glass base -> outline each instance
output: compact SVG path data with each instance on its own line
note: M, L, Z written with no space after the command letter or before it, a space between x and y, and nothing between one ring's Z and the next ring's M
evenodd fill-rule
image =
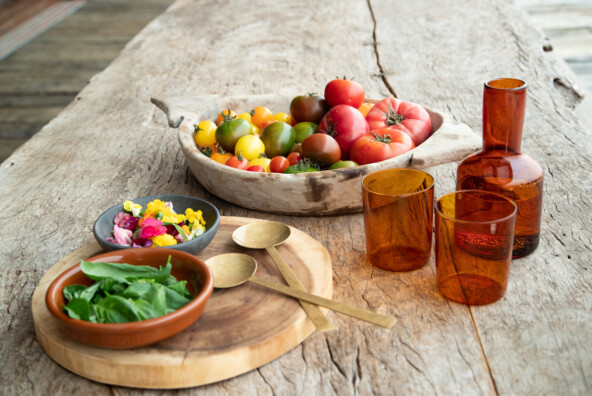
M538 246L539 242L539 232L538 234L527 236L515 236L514 241L512 255L513 259L524 257L535 251Z
M500 300L504 295L506 290L506 286L499 283L490 278L473 274L457 274L438 281L438 287L443 296L449 300L468 305L486 305Z
M390 246L373 250L368 255L370 262L377 267L390 271L410 271L418 269L424 266L428 261L431 253L431 249L427 249L426 251L422 251L413 247L401 246Z

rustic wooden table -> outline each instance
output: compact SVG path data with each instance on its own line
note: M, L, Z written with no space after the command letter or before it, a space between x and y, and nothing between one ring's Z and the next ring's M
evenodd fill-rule
M31 295L41 277L59 259L92 241L92 223L102 211L125 198L164 193L187 194L205 198L217 205L223 215L281 220L314 236L327 248L333 260L334 298L398 318L397 325L390 331L330 312L336 331L312 334L302 344L275 361L239 377L186 391L191 394L522 394L590 394L592 390L592 266L590 221L591 161L590 133L572 112L582 95L565 64L552 52L544 52L544 36L526 21L526 15L511 3L503 0L460 2L452 0L410 2L379 0L260 2L179 0L135 37L105 71L95 76L77 98L39 133L1 165L0 174L2 214L0 314L2 394L138 393L142 390L106 386L74 375L54 363L37 344L32 322ZM446 301L436 289L434 257L423 269L409 273L391 273L373 268L366 259L362 216L358 214L334 217L295 217L266 214L233 206L204 191L188 170L173 129L168 128L164 114L150 103L149 97L208 94L231 95L275 93L293 95L321 89L335 75L353 76L366 87L368 97L392 95L439 109L480 132L483 82L496 77L516 76L529 82L529 93L522 149L540 162L546 173L541 243L536 253L513 262L507 294L503 300L489 306L469 307ZM437 181L436 196L454 190L456 163L430 168Z

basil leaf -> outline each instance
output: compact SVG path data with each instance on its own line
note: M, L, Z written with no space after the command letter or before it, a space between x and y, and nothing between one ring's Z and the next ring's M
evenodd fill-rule
M169 277L172 266L169 261L164 268L157 269L149 266L140 266L127 264L113 263L105 263L101 262L93 263L85 261L81 261L81 268L84 274L90 278L96 280L100 280L108 278L112 278L120 282L126 282L137 279L153 279L159 282L166 280Z
M166 295L166 306L174 310L178 309L188 304L192 300L181 295L177 292L167 287L168 288L164 288Z
M141 318L134 303L127 299L120 296L108 296L101 300L97 305L101 309L104 323L122 323L140 321Z
M80 298L75 298L70 301L64 307L65 312L72 318L76 319L89 321L90 317L91 310L89 302L87 300Z
M141 319L144 320L158 317L163 315L165 313L161 313L156 310L154 306L147 301L142 299L134 300L133 302Z
M80 297L81 292L87 289L87 286L75 284L71 285L69 285L64 288L63 292L64 298L68 301L75 299Z

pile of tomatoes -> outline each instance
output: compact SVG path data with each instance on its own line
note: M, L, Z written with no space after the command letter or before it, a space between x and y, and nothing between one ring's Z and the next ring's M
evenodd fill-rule
M255 107L252 111L236 114L232 109L225 109L219 113L216 122L207 120L195 125L194 140L202 152L213 160L232 167L255 172L300 173L363 165L389 159L411 150L429 137L432 129L429 115L424 108L416 104L390 97L373 104L365 102L365 90L359 83L343 78L332 79L325 87L324 97L312 93L293 98L290 105L289 114L284 112L274 113L265 106Z

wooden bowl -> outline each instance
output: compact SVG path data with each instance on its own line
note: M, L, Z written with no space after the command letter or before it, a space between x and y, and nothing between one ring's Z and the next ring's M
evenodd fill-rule
M65 303L63 292L64 287L74 284L90 285L95 282L84 275L78 264L66 270L55 279L49 287L45 297L45 303L50 313L57 319L60 329L66 334L77 341L95 346L116 349L130 349L149 345L170 337L182 331L193 324L201 315L213 290L213 276L205 262L186 252L164 248L152 249L127 249L101 254L90 258L85 261L98 262L125 263L135 265L149 265L153 267L164 266L170 254L172 267L171 274L179 280L187 280L187 287L194 297L190 303L171 313L160 317L136 322L113 324L103 324L70 318L64 312L62 307Z
M432 121L432 134L427 140L413 150L391 159L377 163L350 168L299 174L285 174L246 172L217 163L201 153L193 140L193 125L203 120L215 120L221 110L229 108L239 113L263 104L275 112L288 111L292 97L271 95L235 97L204 96L189 98L152 99L153 103L165 112L171 127L178 128L178 139L187 162L194 175L204 188L220 198L243 207L272 213L296 215L328 215L354 213L362 211L362 196L361 181L367 175L378 170L410 167L419 169L461 160L481 148L481 137L464 124L453 124L448 114L426 107ZM366 100L375 103L379 100Z
M195 197L173 194L163 194L143 197L132 199L134 203L142 205L145 209L147 204L155 199L159 199L165 202L172 202L174 210L178 213L185 213L186 208L190 208L196 211L201 209L203 217L206 222L206 231L198 237L187 242L179 243L176 245L166 247L170 249L184 251L193 254L197 254L207 246L213 239L219 227L220 219L220 213L214 205L204 200ZM119 203L105 211L95 222L93 229L93 233L100 246L106 251L120 250L130 248L129 246L125 246L114 243L107 240L113 230L113 221L116 215L123 210L123 203Z

